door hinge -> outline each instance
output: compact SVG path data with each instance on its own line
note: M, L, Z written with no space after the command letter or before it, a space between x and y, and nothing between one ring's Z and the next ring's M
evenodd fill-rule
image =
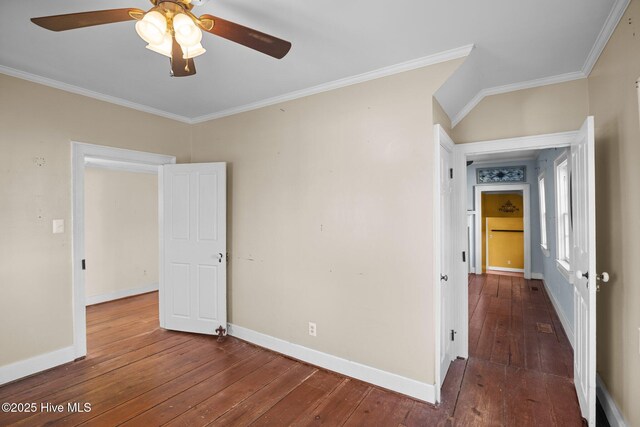
M84 259L83 258L81 263L82 265L82 270L86 270L86 260Z
M450 168L449 171L450 179L453 179L453 168Z
M452 329L451 332L451 341L455 341L455 334L457 334L457 332L456 331Z
M464 250L462 253L462 262L466 262L466 253Z

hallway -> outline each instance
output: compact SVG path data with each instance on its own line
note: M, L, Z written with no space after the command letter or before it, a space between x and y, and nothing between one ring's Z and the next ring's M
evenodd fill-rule
M571 347L541 281L505 275L469 275L469 361L458 360L453 363L447 376L447 382L460 384L460 390L454 406L452 421L458 426L481 425L529 426L582 426L582 420L572 377L573 367Z

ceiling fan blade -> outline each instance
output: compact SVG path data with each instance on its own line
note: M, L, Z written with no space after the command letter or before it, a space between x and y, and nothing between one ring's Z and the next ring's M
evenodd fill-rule
M278 59L283 58L289 51L292 43L264 33L211 15L206 14L198 18L202 21L213 21L213 27L208 29L204 25L200 25L203 30L271 56Z
M180 45L176 40L174 35L173 40L172 48L171 69L171 75L174 77L183 77L192 75L196 74L195 64L193 58L187 59L183 59L183 53L182 49Z
M31 21L37 25L52 31L62 31L92 26L126 21L135 19L130 12L142 16L145 12L142 10L134 8L124 8L120 9L115 9L85 12L32 18Z

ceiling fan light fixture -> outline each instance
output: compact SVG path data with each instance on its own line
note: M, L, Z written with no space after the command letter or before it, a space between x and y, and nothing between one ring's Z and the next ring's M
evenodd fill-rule
M172 57L172 39L169 33L165 33L164 37L162 42L158 44L152 44L150 43L145 47L150 50L170 58Z
M173 27L176 39L183 48L193 48L200 44L202 37L202 32L196 25L192 18L183 13L179 13L173 17Z
M181 46L183 51L183 58L185 59L189 59L194 58L201 55L205 53L206 51L201 44L202 43L198 43L197 45L191 47Z
M144 15L143 19L137 22L135 26L136 31L141 38L151 45L159 45L163 43L167 29L167 22L165 16L158 11L152 10Z

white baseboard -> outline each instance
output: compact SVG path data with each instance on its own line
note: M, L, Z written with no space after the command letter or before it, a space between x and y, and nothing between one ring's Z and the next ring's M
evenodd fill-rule
M73 346L69 346L64 348L13 363L0 367L0 385L55 367L72 361L76 359L75 351Z
M532 272L531 274L531 278L534 279L540 280L544 280L544 275L541 273L536 273Z
M609 424L613 427L626 427L627 424L622 414L613 398L610 394L600 376L597 373L596 378L596 391L598 399L607 417Z
M553 293L550 290L543 276L541 279L544 285L545 289L560 320L564 330L565 334L566 334L572 348L574 348L574 341L575 339L573 330L570 328L571 324L567 318L565 314Z
M315 350L254 331L237 325L228 324L228 333L235 337L314 365L394 391L431 403L435 403L435 385L422 382L408 378Z
M95 296L87 297L86 300L86 304L87 306L101 303L119 299L150 292L157 291L159 287L158 283L148 285L132 289L127 289L105 294Z
M524 272L524 269L513 268L497 267L493 266L489 266L488 265L487 270L491 270L509 272Z

